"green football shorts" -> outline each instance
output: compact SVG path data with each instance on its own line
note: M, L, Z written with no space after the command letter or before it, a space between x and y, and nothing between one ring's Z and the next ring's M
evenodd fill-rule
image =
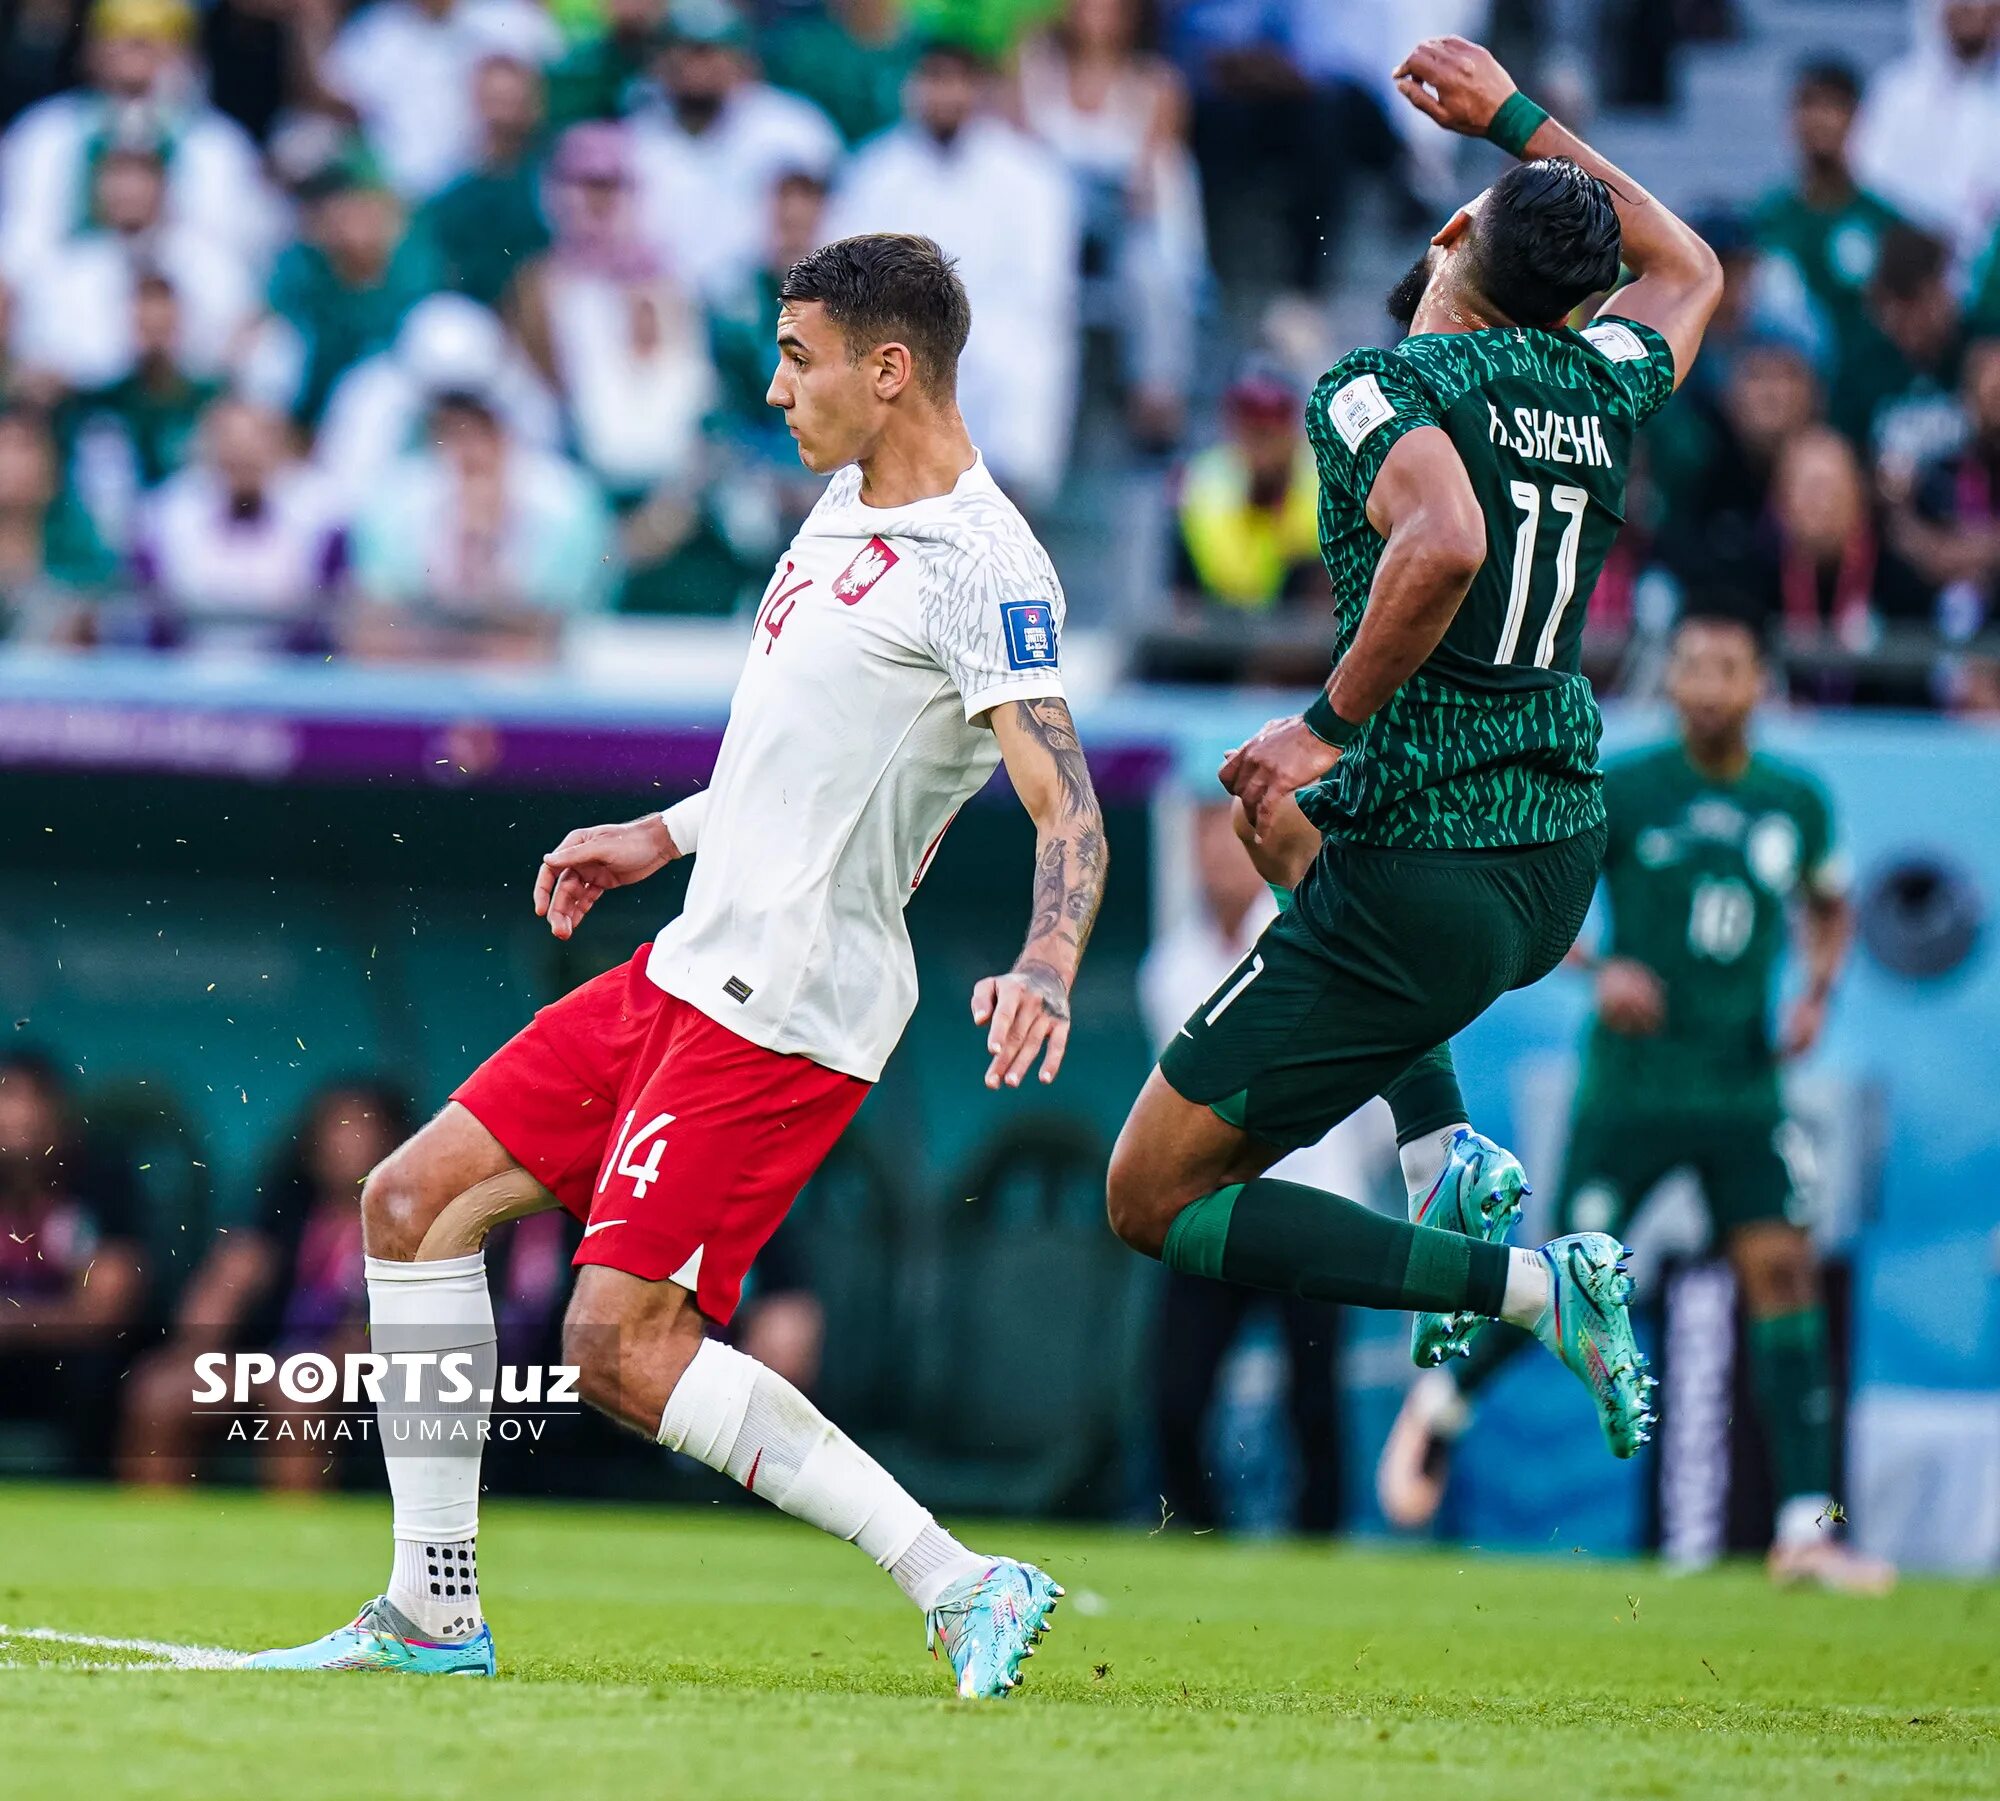
M1780 1114L1764 1110L1690 1115L1637 1114L1585 1100L1574 1112L1558 1205L1559 1232L1590 1231L1620 1233L1647 1195L1667 1176L1685 1168L1699 1180L1717 1244L1738 1227L1791 1218L1794 1187L1787 1141L1792 1131Z
M1557 843L1514 850L1421 853L1327 841L1297 890L1295 903L1267 928L1251 951L1197 1009L1161 1056L1159 1069L1175 1091L1267 1144L1288 1149L1315 1142L1425 1054L1479 1017L1500 995L1538 980L1561 961L1582 925L1596 881L1605 839L1600 828Z

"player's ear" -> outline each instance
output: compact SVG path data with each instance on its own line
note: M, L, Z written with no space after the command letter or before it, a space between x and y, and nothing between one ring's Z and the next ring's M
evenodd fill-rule
M874 385L879 399L886 401L892 400L913 382L914 360L908 347L900 343L891 342L878 347L875 353Z
M1433 237L1432 244L1448 251L1459 247L1472 226L1480 201L1484 198L1483 194L1454 213Z

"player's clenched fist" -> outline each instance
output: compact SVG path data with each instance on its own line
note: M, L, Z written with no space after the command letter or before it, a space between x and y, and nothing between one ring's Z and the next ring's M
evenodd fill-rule
M1229 753L1219 768L1218 777L1224 787L1241 802L1255 838L1261 844L1266 830L1278 822L1282 805L1301 789L1318 782L1332 769L1340 753L1313 733L1298 716L1269 721L1253 738Z
M1445 128L1473 137L1483 136L1499 108L1516 89L1515 82L1487 49L1458 36L1448 36L1421 41L1394 73L1397 87L1411 103Z
M604 891L644 880L680 854L662 818L656 813L636 821L573 830L542 860L535 887L536 916L548 918L554 936L566 941Z
M993 1057L984 1080L987 1088L1017 1087L1045 1045L1040 1079L1046 1084L1057 1078L1071 1029L1068 991L1055 971L1033 964L1003 976L984 978L976 984L972 999L973 1023L989 1027L987 1048Z

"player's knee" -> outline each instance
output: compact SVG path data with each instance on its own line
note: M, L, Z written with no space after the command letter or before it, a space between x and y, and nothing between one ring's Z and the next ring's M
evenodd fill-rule
M372 1170L362 1186L361 1205L366 1250L370 1256L399 1261L414 1260L431 1224L442 1210L443 1202L423 1181L410 1160L398 1151Z
M1817 1296L1817 1268L1809 1239L1803 1232L1785 1223L1773 1222L1740 1229L1731 1243L1731 1258L1746 1309L1755 1317L1793 1312L1812 1305Z
M1122 1136L1113 1153L1107 1175L1107 1214L1112 1230L1128 1246L1150 1256L1159 1256L1173 1217L1192 1196L1178 1194L1173 1184L1129 1134Z

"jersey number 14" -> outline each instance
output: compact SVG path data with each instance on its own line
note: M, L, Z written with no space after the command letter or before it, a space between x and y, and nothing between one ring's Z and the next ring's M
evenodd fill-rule
M1507 610L1493 660L1497 664L1513 664L1523 635L1543 506L1542 491L1531 481L1515 481L1510 484L1511 499L1523 515L1515 535ZM1560 624L1573 598L1577 582L1578 550L1589 498L1585 490L1569 484L1556 484L1548 491L1549 508L1566 519L1557 550L1555 595L1534 646L1532 666L1546 668L1552 665Z

